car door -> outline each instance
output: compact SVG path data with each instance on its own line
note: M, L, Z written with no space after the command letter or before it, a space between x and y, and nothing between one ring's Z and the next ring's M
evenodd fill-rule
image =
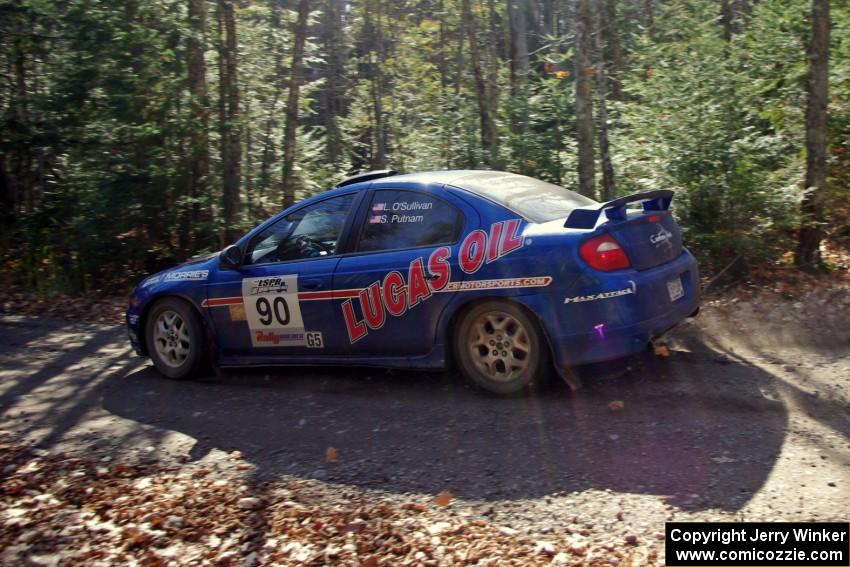
M462 279L462 271L458 268L456 245L470 215L477 216L467 205L441 189L438 197L434 191L380 188L371 191L352 229L355 242L353 252L340 259L334 278L334 287L348 297L340 306L350 354L390 357L427 354L432 348L440 315L452 297L451 284Z
M347 343L340 332L341 314L333 305L333 274L339 261L339 244L357 195L350 193L312 203L295 210L265 228L250 240L245 249L244 264L237 269L218 270L210 277L206 304L215 327L218 347L224 356L250 356L262 359L309 355L339 354L344 351Z

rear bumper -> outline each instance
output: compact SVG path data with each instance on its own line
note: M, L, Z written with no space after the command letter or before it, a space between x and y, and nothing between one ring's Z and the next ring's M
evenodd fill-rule
M671 263L644 271L627 270L613 275L596 275L585 279L572 289L568 298L580 298L584 301L561 304L554 327L556 332L550 327L549 337L558 367L592 363L619 358L641 351L652 338L661 335L697 311L700 303L699 275L696 260L686 251ZM684 296L671 302L667 284L677 278L681 280Z

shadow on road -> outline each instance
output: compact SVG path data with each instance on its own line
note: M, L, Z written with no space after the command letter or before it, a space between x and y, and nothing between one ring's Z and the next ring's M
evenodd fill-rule
M466 386L458 377L445 374L342 369L294 368L244 372L203 382L175 382L164 380L150 366L122 378L119 373L107 379L102 404L107 411L134 421L184 433L198 440L190 455L197 460L214 448L242 452L244 458L256 465L258 477L267 478L285 474L389 491L435 493L448 488L463 499L514 500L589 489L661 495L670 503L686 509L718 508L737 510L762 486L773 467L788 427L786 408L772 393L776 378L743 360L721 359L695 333L671 358L650 360L624 378L592 383L575 395L559 385L535 398L494 399ZM338 448L339 463L325 463L326 447ZM613 413L607 404L622 399L625 409Z

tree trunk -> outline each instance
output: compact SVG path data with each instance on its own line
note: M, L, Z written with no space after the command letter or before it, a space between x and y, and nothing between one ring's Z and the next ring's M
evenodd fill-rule
M384 53L384 40L381 17L381 6L382 0L374 0L376 8L375 13L376 18L374 30L374 35L376 59L373 86L373 105L375 124L375 152L373 156L372 168L379 170L387 168L387 131L383 109L384 81L383 70L385 58Z
M345 87L344 80L346 55L344 44L341 40L343 36L342 0L326 0L321 29L323 41L323 48L327 56L324 71L326 86L322 91L324 114L323 118L326 135L326 149L330 163L338 165L342 162L343 148L342 137L338 123L339 117L345 115Z
M616 193L614 169L611 159L608 132L608 117L607 106L608 88L607 65L606 50L607 46L602 40L610 35L604 32L604 28L611 23L606 21L607 11L608 6L599 6L598 31L596 35L596 41L598 64L596 76L599 106L599 115L598 138L602 175L602 182L601 197L602 201L608 201L613 199Z
M495 6L495 0L487 0L488 18L488 37L487 54L488 58L487 67L487 85L488 103L491 115L495 116L498 110L498 81L499 67L498 44L498 24Z
M830 30L829 0L812 0L812 24L809 48L808 98L806 113L806 165L805 186L807 190L801 205L801 226L797 251L795 261L797 265L813 269L819 268L821 263L820 244L822 237L822 225L824 221L823 198L826 187L826 141L827 125L828 69Z
M735 35L741 32L742 24L745 24L751 12L752 7L749 0L721 0L721 22L723 29L723 38L728 41Z
M497 161L497 143L495 129L487 102L486 84L481 67L481 63L474 18L471 9L470 0L462 0L462 15L469 43L471 64L473 68L473 73L480 119L480 129L484 163L489 167L495 167Z
M445 95L446 88L448 84L448 62L446 54L446 22L445 24L446 14L444 4L444 0L439 0L438 7L439 33L438 65L440 76L441 95Z
M263 145L260 169L260 175L258 187L258 198L262 196L269 187L271 183L271 177L270 170L274 153L274 137L271 132L277 123L277 106L281 95L282 87L280 78L283 73L282 62L282 54L278 54L276 63L275 86L274 94L270 105L268 109L268 115L266 119L263 136Z
M239 99L236 26L232 0L218 0L217 16L219 29L219 103L221 146L224 237L225 243L230 243L238 239L239 231L236 225L240 203L240 180L241 166L239 112Z
M444 0L439 0L438 6L439 34L439 38L438 65L440 77L440 94L442 104L448 105L447 88L449 81L448 63L447 52L447 43L446 14ZM451 127L441 127L440 160L446 169L451 167L452 159L449 152L450 142L453 135Z
M561 34L559 25L560 19L560 0L548 0L546 14L546 20L545 25L546 33L553 38L551 41L550 53L554 60L560 59L561 46L557 40Z
M372 1L365 2L365 29L367 37L371 36L372 41L369 45L369 54L372 59L369 66L369 70L371 74L371 87L373 122L371 152L369 167L374 170L387 168L387 144L386 129L383 110L384 79L383 74L384 53L383 48L384 39L382 34L380 5L382 0L374 0L376 9L372 10ZM375 20L371 19L374 12Z
M526 15L523 2L517 4L517 0L507 0L506 6L509 24L509 68L512 96L519 96L522 90L521 86L526 82L528 76L529 64L527 29Z
M652 39L656 34L654 13L654 0L644 0L643 2L644 22L647 32Z
M607 53L605 57L608 80L612 100L623 101L622 86L620 78L623 68L623 56L619 33L616 5L617 0L606 0L603 13L600 18L600 35Z
M256 201L254 195L254 173L253 150L254 132L250 119L244 126L244 150L242 160L243 168L247 170L248 174L244 175L244 185L245 201L243 211L249 219L253 218L254 209ZM251 100L249 96L246 101L244 111L245 116L251 117Z
M190 134L189 163L189 180L187 193L191 201L187 218L188 226L184 226L183 236L189 249L194 249L194 239L199 219L211 223L212 219L211 210L207 208L202 216L201 200L208 197L209 155L208 129L209 125L209 103L206 79L205 48L206 26L206 6L204 0L188 0L189 37L187 43L187 63L188 87L191 99L190 104L190 112L193 118Z
M16 204L10 176L8 175L5 155L0 151L0 204L2 204L2 211L0 211L0 222L4 225L10 225L14 217Z
M10 178L12 182L12 192L14 200L18 207L27 212L33 212L34 206L34 185L31 174L32 162L31 134L29 126L27 64L25 50L25 37L30 31L19 27L13 40L10 58L14 76L12 99L9 104L12 105L15 135L20 139L11 153L14 159L10 159ZM16 1L16 7L21 8L21 3Z
M592 96L591 78L594 71L591 65L590 55L591 51L591 14L589 4L590 0L578 0L576 19L575 92L576 132L577 130L579 193L594 199L596 191L595 187Z
M286 208L294 204L295 200L296 177L294 173L296 142L299 108L299 96L303 73L303 59L309 12L309 0L298 0L297 17L294 32L294 40L290 73L289 90L286 113L286 120L283 144L283 168L282 175L283 197L283 207Z

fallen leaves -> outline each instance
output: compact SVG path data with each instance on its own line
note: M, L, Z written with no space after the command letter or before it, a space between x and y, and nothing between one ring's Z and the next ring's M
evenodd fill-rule
M654 345L654 352L655 356L662 357L669 357L671 353L668 347L664 344L659 343Z
M127 300L125 295L116 296L108 295L98 291L82 295L75 296L60 294L48 296L40 295L27 290L3 286L0 290L0 313L9 313L17 315L42 316L72 320L81 320L112 324L124 323L124 313L127 307Z
M325 452L325 461L328 463L339 463L339 457L338 450L333 447L328 447Z
M449 489L438 493L430 506L427 497L401 504L366 493L351 493L341 500L311 481L297 479L251 484L240 475L223 478L222 473L205 467L165 468L156 465L112 464L60 455L34 456L28 447L11 447L0 442L0 470L8 471L0 485L0 564L26 564L32 556L53 555L60 564L215 565L312 565L327 564L355 566L488 564L493 565L566 565L605 551L553 537L536 541L522 531L445 509L456 499ZM632 544L620 542L620 549L610 553L623 560Z
M435 502L436 506L440 507L444 507L449 505L454 497L452 492L448 490L444 490L439 493L435 498Z

